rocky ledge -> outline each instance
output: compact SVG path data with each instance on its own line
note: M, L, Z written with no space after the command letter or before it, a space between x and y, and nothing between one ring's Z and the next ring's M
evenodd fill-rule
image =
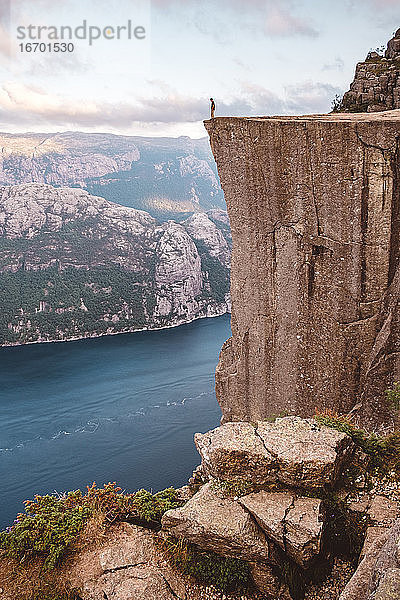
M82 600L131 600L159 598L171 599L224 598L216 589L197 584L172 567L166 555L160 552L160 541L174 539L207 554L241 560L248 565L252 582L245 598L262 598L266 600L334 599L347 600L378 600L398 598L400 558L395 545L400 541L400 508L398 485L376 483L368 487L364 477L368 458L347 434L325 426L313 419L286 417L270 422L247 423L243 422L228 423L204 434L196 434L195 442L202 461L186 487L180 490L184 504L163 514L161 532L152 532L127 524L118 527L118 539L76 561L71 572L75 584L83 590ZM357 535L352 531L338 531L344 527L354 527L359 537L360 565L355 571L357 549L353 546L351 560L344 564L339 561L343 547L339 551L334 537ZM315 578L332 570L332 574L322 583L315 584ZM96 571L86 568L96 563ZM349 471L353 478L349 487ZM82 578L84 571L92 574ZM335 586L329 582L339 579Z
M313 419L305 420L296 417L285 417L272 422L244 423L229 423L205 434L196 434L195 441L202 459L200 471L203 481L207 481L189 500L183 507L165 512L162 521L163 530L209 551L249 561L254 576L266 597L273 597L273 590L282 585L277 574L288 563L308 574L324 556L326 509L322 499L329 489L333 490L346 464L350 462L355 451L354 444L346 434L319 425ZM290 592L286 589L285 594L290 598Z
M195 442L202 461L186 489L190 497L184 506L167 511L162 518L162 534L171 535L199 547L204 551L242 559L249 563L254 585L266 600L293 599L334 599L347 600L388 600L400 597L400 555L397 547L400 542L400 504L399 483L389 475L388 479L368 476L370 458L347 433L322 425L319 420L284 417L271 422L242 422L228 423L204 434L195 434ZM337 559L347 552L337 542L340 537L351 540L347 550L350 561L344 565ZM332 572L322 585L312 583L321 571ZM345 588L345 583L357 563L359 552L360 565ZM292 580L282 574L293 573Z
M321 428L312 420L304 420L297 417L278 418L274 423L260 422L253 424L243 422L229 423L207 433L195 435L195 444L202 458L202 466L205 473L211 477L223 479L234 479L238 481L251 481L256 484L280 483L284 485L308 489L335 483L340 467L353 448L351 441L345 434L331 429Z
M370 465L370 455L362 452L355 436L326 426L321 420L284 417L272 422L228 423L204 434L196 434L196 444L201 457L201 463L186 486L178 490L177 502L163 514L160 521L149 523L147 527L130 517L130 522L120 521L100 533L86 532L87 544L81 542L79 550L71 553L58 572L58 580L65 578L75 591L74 600L235 600L340 600L378 600L400 598L400 500L398 479L378 477ZM240 572L246 574L236 590L228 594L230 581L225 583L224 593L214 587L218 563L223 574ZM15 600L12 590L13 570L0 560L0 577L3 600ZM189 557L203 565L201 574L185 569ZM32 581L33 574L28 566L27 575Z

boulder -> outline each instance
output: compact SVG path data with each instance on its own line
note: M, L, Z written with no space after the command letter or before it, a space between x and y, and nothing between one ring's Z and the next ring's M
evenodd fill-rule
M257 436L255 427L251 424L246 422L237 422L226 424L204 434L196 433L194 437L195 443L202 460L203 471L214 478L225 480L238 478L260 484L276 481L277 466L274 456L266 450L262 440Z
M264 600L292 600L292 597L287 586L283 583L280 580L273 568L269 565L263 565L259 563L253 563L251 566L251 574L256 588L262 592Z
M170 510L163 515L162 522L162 529L172 535L186 540L207 551L212 551L224 556L235 557L250 561L265 561L272 560L268 542L263 531L259 527L247 511L237 502L228 498L223 498L211 483L207 483L181 508Z
M315 420L296 417L277 418L275 422L259 422L255 425L243 422L227 423L207 433L194 435L196 446L201 456L204 471L210 476L224 480L237 479L259 485L276 482L286 485L308 489L320 488L327 484L334 484L344 462L353 452L354 446L350 438L345 434L324 426L319 426Z
M283 549L285 549L285 519L288 512L293 505L294 498L290 493L282 492L273 492L259 491L261 492L251 494L241 497L238 501L245 509L251 513L268 537L279 545Z
M378 526L369 526L367 530L363 546L360 555L360 560L362 560L365 555L369 554L370 551L374 542L385 534L386 534L388 529L384 527Z
M291 559L304 568L308 567L310 563L320 553L322 532L323 525L320 513L321 507L321 499L305 497L296 498L291 493L275 493L263 491L245 496L239 499L240 504L246 508L254 517L267 536L279 545Z
M400 571L400 520L398 520L392 528L388 529L380 536L376 537L375 541L370 544L365 551L364 555L356 571L339 598L339 600L392 600L400 598L400 580L399 575Z
M393 525L396 520L400 515L400 505L397 500L380 494L376 495L376 493L373 489L372 492L365 492L358 494L357 498L348 502L348 509L352 512L364 513L369 519L371 525L385 527L389 527Z
M400 596L400 569L397 568L393 569L389 569L383 576L380 582L376 591L370 596L369 600L399 600Z
M367 512L374 523L385 525L391 525L396 519L399 515L399 504L395 501L388 498L384 496L378 495L373 498L371 502L370 506Z
M267 450L276 457L279 465L277 477L281 483L295 487L314 488L335 483L343 463L354 452L354 446L349 436L331 428L320 426L314 419L302 419L298 417L287 417L281 419L277 419L274 423L262 422L258 424L257 432Z
M176 600L176 598L185 598L188 580L171 569L156 550L154 541L157 535L146 529L125 523L120 523L107 536L103 543L85 551L74 557L68 567L68 577L72 585L80 589L80 600L148 600L157 598L157 600Z
M315 559L320 552L321 546L321 539L323 524L320 516L321 500L316 498L301 497L294 500L293 505L286 516L285 520L286 528L286 542L287 552L300 566L307 567L312 560Z

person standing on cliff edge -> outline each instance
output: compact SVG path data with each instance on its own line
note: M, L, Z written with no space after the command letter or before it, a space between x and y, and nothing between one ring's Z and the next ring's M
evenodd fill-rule
M211 105L210 109L211 107L211 119L213 119L215 115L215 103L213 98L210 98Z

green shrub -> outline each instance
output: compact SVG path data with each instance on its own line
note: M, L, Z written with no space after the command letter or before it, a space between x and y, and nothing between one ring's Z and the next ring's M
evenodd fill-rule
M211 486L212 488L222 492L225 496L232 497L237 496L239 497L248 494L252 491L254 487L252 483L247 481L239 480L235 480L213 480Z
M190 576L207 585L212 585L226 592L243 589L249 586L250 582L250 571L248 563L239 559L226 557L222 557L212 552L204 552L183 540L170 537L160 543L161 547L170 563L180 570L183 573Z
M149 492L143 489L135 493L132 497L132 504L138 515L143 520L149 522L160 522L163 514L168 510L176 508L182 504L178 499L176 490L174 488L170 487L153 495Z
M90 516L92 512L89 507L80 505L68 506L65 499L59 499L54 496L47 495L45 496L36 496L34 501L26 501L26 512L19 514L13 526L0 533L0 548L4 550L7 556L23 560L34 555L44 556L44 569L53 569L70 544L75 540Z
M400 382L394 382L392 388L387 390L386 389L387 398L390 404L395 410L399 410L400 408Z
M361 448L370 458L369 470L375 470L382 473L386 473L392 470L400 477L400 432L395 432L386 436L379 436L374 433L369 433L362 429L356 427L348 416L344 415L339 415L328 411L328 412L316 415L315 419L321 424L343 432L350 436L355 444Z
M13 525L0 533L0 548L6 556L23 561L28 558L39 557L43 559L44 570L53 569L75 542L90 518L95 515L99 515L99 521L105 527L117 521L127 520L153 522L159 523L164 512L181 504L177 498L177 493L172 487L153 495L145 490L141 490L133 494L124 494L114 481L99 489L94 482L84 495L80 490L72 491L60 497L50 495L42 496L37 495L34 500L25 502L25 512L18 515Z

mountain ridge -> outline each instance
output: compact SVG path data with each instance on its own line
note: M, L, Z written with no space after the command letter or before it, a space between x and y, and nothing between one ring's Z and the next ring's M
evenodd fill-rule
M122 136L114 134L71 132L51 133L30 133L22 134L0 133L0 185L14 185L22 183L45 183L60 187L79 187L94 195L100 196L117 203L139 209L145 210L161 220L184 219L191 214L214 208L224 209L225 205L215 164L207 138L193 139L183 136L176 138L148 138L137 136Z
M227 214L215 209L207 213L196 213L180 224L173 221L160 222L144 211L121 206L77 188L56 188L47 184L31 183L0 187L0 300L3 307L0 325L0 344L11 344L61 340L146 329L157 329L186 323L198 318L223 314L230 310L229 292L230 236Z

